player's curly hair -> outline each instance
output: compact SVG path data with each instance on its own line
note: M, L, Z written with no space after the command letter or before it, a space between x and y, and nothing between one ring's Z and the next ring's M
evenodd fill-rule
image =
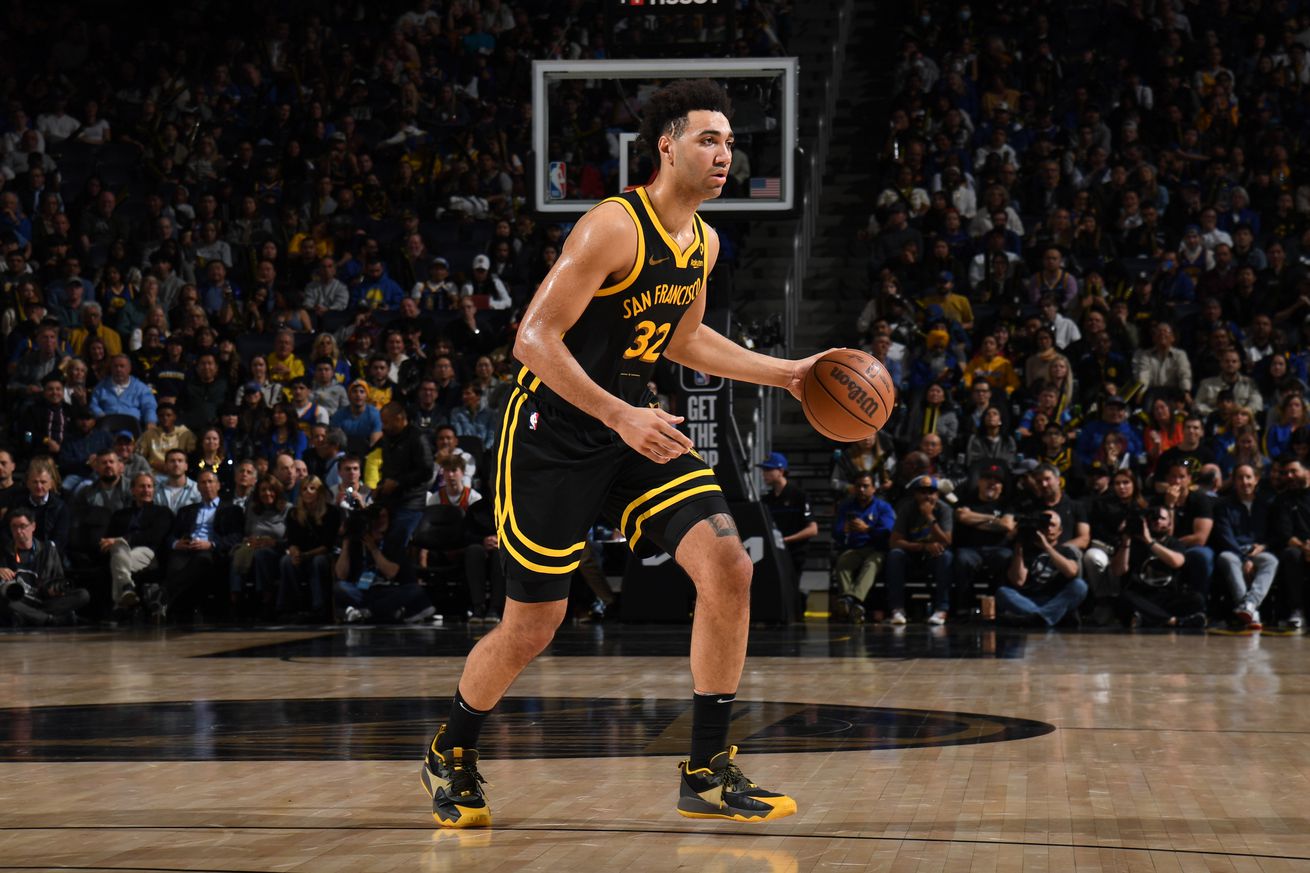
M681 135L685 130L688 115L691 111L700 110L719 112L730 118L732 113L731 102L724 88L713 80L701 78L677 80L655 92L648 100L643 109L643 116L638 135L638 141L658 164L659 158L658 145L659 137L665 134L675 138Z

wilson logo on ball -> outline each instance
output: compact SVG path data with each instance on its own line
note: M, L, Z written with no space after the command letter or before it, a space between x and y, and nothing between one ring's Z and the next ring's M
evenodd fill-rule
M859 409L868 416L872 417L879 407L877 400L868 394L863 387L854 380L841 367L833 367L830 374L831 378L838 384L847 389L847 398L857 405Z

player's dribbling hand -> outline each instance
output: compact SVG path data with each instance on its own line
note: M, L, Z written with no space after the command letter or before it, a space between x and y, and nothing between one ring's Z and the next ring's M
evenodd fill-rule
M806 375L818 359L831 352L840 351L840 348L831 348L804 359L792 361L792 373L788 381L783 387L798 401L802 400L803 385Z
M691 440L675 428L684 419L657 408L632 407L613 425L614 429L628 446L644 456L662 465L694 449Z

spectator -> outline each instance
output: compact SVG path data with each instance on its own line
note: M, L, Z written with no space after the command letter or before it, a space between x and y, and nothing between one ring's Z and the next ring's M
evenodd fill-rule
M458 446L458 437L453 427L449 425L439 425L436 429L433 445L434 449L434 458L439 464L442 458L449 456L459 456L465 461L465 478L471 482L476 480L476 459L469 453Z
M284 388L294 380L305 376L305 364L294 354L294 331L284 329L278 331L275 337L273 351L266 357L268 379ZM271 403L276 398L267 398Z
M280 583L277 599L277 613L282 614L292 612L295 606L304 603L303 591L309 591L309 618L318 621L330 620L330 594L332 551L339 540L341 529L341 512L332 504L328 487L315 475L302 482L298 501L286 519L286 554L280 558Z
M150 473L140 473L131 482L132 503L114 511L104 537L99 542L100 551L108 555L111 584L111 599L116 609L129 610L139 605L142 599L136 585L137 576L150 568L158 566L158 559L164 555L168 537L174 518L167 508L154 503L155 481Z
M1199 386L1193 407L1200 415L1207 416L1216 410L1218 393L1223 390L1229 390L1236 404L1249 408L1252 412L1259 413L1263 408L1263 399L1253 379L1241 373L1241 357L1237 349L1230 349L1219 354L1219 374L1202 380Z
M93 464L96 475L95 479L79 490L73 499L72 505L74 519L80 526L86 524L87 511L93 508L106 510L108 514L129 505L132 499L129 482L123 476L123 465L118 455L112 451L106 451L95 456Z
M761 501L768 511L774 526L782 536L782 541L789 554L795 579L798 584L804 565L809 541L818 534L818 525L813 516L808 498L798 486L788 482L788 460L782 453L773 452L759 465L766 489L761 496Z
M433 439L437 427L449 423L448 412L437 405L438 392L436 384L432 379L422 379L417 386L415 402L408 407L409 421L429 440Z
M217 420L219 411L229 398L228 382L220 376L217 357L213 351L202 351L195 356L193 377L187 381L179 401L186 427L195 433Z
M230 603L234 614L239 611L242 600L244 584L247 578L253 578L255 596L262 605L263 618L273 618L280 579L280 566L287 529L288 504L282 482L275 476L266 474L258 480L253 498L246 502L242 540L232 553L228 579Z
M1171 509L1171 532L1177 539L1186 558L1186 577L1189 585L1204 597L1208 597L1214 564L1214 551L1208 543L1214 527L1214 499L1199 489L1193 488L1192 467L1186 460L1171 461L1161 472L1164 488L1160 496L1162 504Z
M486 296L490 309L497 310L505 310L511 308L512 302L509 290L501 278L490 272L490 259L484 254L477 254L472 261L471 280L462 286L460 291L461 297L469 297L473 295Z
M505 594L504 562L500 560L499 541L494 510L494 501L483 499L470 504L464 514L464 527L467 544L464 550L465 571L472 607L469 624L499 624L504 610ZM445 463L458 462L458 457Z
M1069 616L1078 625L1078 608L1088 594L1087 583L1078 575L1080 555L1077 550L1061 542L1063 533L1059 512L1048 510L1037 514L1046 523L1029 532L1021 529L1016 539L1007 574L1008 584L997 588L996 603L998 617L1031 622L1047 627L1054 627Z
M1172 325L1161 320L1152 327L1152 345L1150 349L1137 352L1133 362L1135 380L1145 388L1169 388L1180 392L1189 398L1192 387L1192 373L1191 364L1185 352L1175 347L1175 335Z
M1018 451L1014 437L1003 431L1003 415L998 407L992 406L984 413L981 429L967 439L965 455L965 464L971 468L980 461L995 461L1007 467L1015 460Z
M315 360L313 380L310 386L310 399L326 412L328 419L348 403L346 388L336 380L335 363L331 358L323 357Z
M347 454L341 460L338 466L340 480L333 493L334 504L344 512L366 508L372 501L372 491L362 480L362 461L358 456Z
M136 420L143 426L156 424L156 402L150 388L131 374L131 361L127 356L119 354L110 359L109 378L98 383L91 395L90 409L97 418L112 415L126 415Z
M0 555L0 604L10 623L41 626L76 622L76 610L89 604L91 595L84 589L71 587L66 580L59 548L54 542L40 539L38 535L38 523L33 510L18 506L7 513L5 523L8 535L7 547Z
M438 462L439 476L434 481L435 489L426 496L426 506L441 505L454 506L467 513L469 506L481 499L482 495L467 483L464 458L457 455L446 455Z
M382 423L378 409L368 402L368 384L362 380L355 380L347 390L348 404L336 412L330 419L330 424L346 433L348 450L352 453L363 456L382 439Z
M340 462L344 458L347 441L345 433L338 428L334 428L323 425L315 425L311 430L309 437L310 450L303 455L309 474L320 478L328 490L334 490L340 479L338 470Z
M885 563L888 600L892 625L903 625L907 622L905 610L905 587L910 578L913 565L913 579L921 579L930 584L934 611L928 620L930 625L939 626L945 624L950 610L949 594L951 579L953 513L950 507L939 500L938 481L934 476L918 476L908 484L908 494L896 509L895 522L889 537L889 550Z
M270 425L261 452L262 456L272 461L280 454L288 454L294 459L301 459L308 445L306 434L298 425L295 409L291 403L282 402L273 407L270 418Z
M197 448L196 435L184 425L179 425L175 405L166 402L159 405L157 409L157 422L144 432L137 443L137 450L149 463L154 470L161 473L165 471L167 455L174 450L180 450L186 457L194 454Z
M1127 403L1121 396L1112 395L1101 398L1100 420L1087 423L1081 428L1075 447L1075 453L1080 463L1087 466L1097 459L1096 455L1107 434L1114 433L1123 438L1129 456L1135 458L1145 455L1140 437L1127 420ZM1063 529L1068 532L1066 525Z
M216 579L225 576L225 565L232 551L240 541L244 530L244 514L240 508L219 498L220 483L213 473L205 472L200 474L196 483L199 499L184 506L175 515L161 588L145 599L147 608L154 617L162 619L180 603L185 603L193 591L214 592Z
M42 378L40 397L31 402L19 415L16 429L19 436L19 451L25 456L36 454L59 454L66 439L76 433L73 423L73 408L64 400L64 377L57 369Z
M198 482L190 479L187 475L189 464L187 453L181 449L174 448L166 452L163 472L156 479L155 503L166 507L177 516L184 507L200 501L203 493L198 489Z
M1234 469L1231 494L1219 501L1215 509L1214 543L1220 579L1225 583L1234 604L1233 617L1240 626L1253 630L1262 629L1259 609L1274 582L1278 568L1278 558L1266 545L1270 539L1270 500L1257 492L1260 472L1244 464Z
M58 471L53 461L45 456L33 458L27 467L24 489L10 489L4 507L5 515L21 507L30 510L36 523L36 539L43 542L52 541L62 554L68 547L72 519L69 507L57 494L59 484Z
M455 429L458 436L463 437L471 436L479 439L484 448L492 448L495 438L495 430L497 422L490 410L483 408L481 386L474 383L466 383L462 390L462 406L453 412L450 423Z
M1007 493L1005 467L998 463L986 463L978 470L976 491L972 495L964 494L954 508L955 529L952 534L954 606L956 615L962 617L970 614L978 582L983 582L989 592L994 590L1007 572L1013 551L1011 544L1017 528Z

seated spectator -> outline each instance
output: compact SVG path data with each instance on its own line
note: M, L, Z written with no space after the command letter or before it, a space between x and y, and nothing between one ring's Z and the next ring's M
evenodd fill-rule
M171 449L165 454L164 472L156 477L155 502L159 505L165 506L177 516L184 507L200 501L202 496L197 483L188 477L189 462L186 452L180 449Z
M277 614L288 614L304 606L304 590L309 591L309 618L318 621L330 621L332 549L338 544L343 515L332 503L328 488L319 477L311 476L301 483L299 498L286 518L286 553L280 557L280 582L276 602Z
M19 413L16 429L19 439L18 451L25 457L40 454L58 455L67 436L74 431L72 416L73 408L65 400L63 374L56 368L41 380L41 393L35 398Z
M1003 389L1007 395L1012 394L1020 386L1021 382L1010 361L1001 355L995 336L987 336L982 339L977 352L964 368L962 379L963 385L970 386L975 378L984 378L994 386Z
M34 398L44 392L44 379L53 373L59 373L59 368L66 356L60 351L58 327L51 324L42 324L33 332L30 350L22 353L12 371L6 392L9 397L17 401Z
M1274 420L1270 423L1266 431L1262 450L1264 454L1272 458L1276 458L1289 451L1294 435L1310 423L1306 410L1306 401L1300 393L1287 393L1276 408Z
M338 470L340 462L345 456L347 438L342 430L324 425L314 425L309 435L310 448L302 458L306 463L308 473L321 479L329 491L334 490L340 478Z
M1263 408L1263 400L1253 379L1241 373L1241 356L1235 348L1220 353L1219 360L1220 371L1219 375L1203 379L1199 386L1194 406L1195 410L1204 417L1215 411L1219 392L1223 390L1230 391L1233 399L1238 405L1246 407L1258 414Z
M1269 549L1271 521L1270 516L1271 502L1266 496L1258 494L1259 472L1248 465L1240 465L1234 470L1231 493L1216 503L1215 511L1214 544L1219 578L1225 583L1234 604L1233 617L1239 626L1254 630L1262 629L1259 608L1273 584L1278 570L1278 557Z
M466 512L468 507L482 498L481 494L469 484L465 472L465 463L462 456L448 454L436 462L439 474L434 481L434 488L426 495L426 506L447 505L455 506Z
M1013 550L1011 545L1016 526L1006 489L1006 467L994 462L985 464L978 470L976 491L972 494L963 493L954 507L954 530L952 535L953 569L953 603L955 616L968 616L972 610L978 581L985 581L990 592L1005 577Z
M1138 478L1131 470L1119 470L1114 472L1108 492L1090 500L1086 505L1091 539L1082 559L1082 575L1089 585L1089 591L1093 601L1093 620L1100 625L1109 625L1114 619L1112 605L1120 593L1117 587L1117 578L1109 572L1110 563L1115 553L1126 523L1138 517L1147 506Z
M1118 578L1121 591L1119 609L1123 623L1129 626L1205 627L1205 597L1193 587L1183 583L1184 547L1173 535L1173 513L1167 506L1153 506L1129 522L1121 535L1110 570Z
M351 304L355 307L365 306L374 310L397 310L406 293L397 282L387 275L386 266L381 260L376 258L366 262L363 272L357 277L351 288Z
M273 351L268 354L266 359L268 379L282 387L283 390L294 380L305 376L305 364L294 354L294 331L283 329L278 331L275 337ZM256 378L254 370L252 366L252 378ZM277 398L267 398L271 403Z
M853 484L858 474L867 472L873 475L876 489L890 486L897 462L896 454L889 435L883 431L872 436L847 444L845 448L834 451L829 475L830 487L840 498L853 494Z
M504 611L504 563L500 558L500 536L496 534L495 501L482 499L470 504L464 515L464 535L468 543L464 550L464 574L469 586L469 603L473 605L468 624L499 624Z
M158 566L160 558L164 556L174 516L167 508L154 503L155 481L150 473L139 473L131 483L132 503L114 511L104 537L100 541L100 551L108 555L111 584L111 599L116 609L131 610L143 600L136 584L136 577L148 569Z
M410 291L411 297L419 301L421 308L426 311L451 311L458 308L459 288L450 278L449 263L445 257L436 257L429 264L425 280L417 282Z
M384 437L380 443L381 453L380 480L375 490L374 499L389 507L389 532L394 541L389 544L395 552L406 547L421 519L426 502L427 486L431 479L434 459L432 449L417 429L410 425L404 408L399 402L391 402L380 411Z
M108 514L129 505L132 499L129 481L123 477L123 464L118 454L113 451L106 451L94 457L93 466L96 477L79 490L73 498L72 503L74 519L80 523L84 522L86 510L94 508L106 510Z
M1135 353L1133 363L1135 380L1146 389L1167 388L1176 390L1189 398L1192 390L1192 369L1187 354L1181 349L1175 347L1175 334L1172 325L1165 321L1157 321L1152 328L1152 347Z
M333 503L344 513L365 508L372 503L372 491L362 480L362 461L357 455L346 454L338 464L339 481L332 494Z
M853 477L854 494L838 505L834 518L833 543L838 552L834 563L834 576L837 588L837 599L832 606L831 621L849 621L856 624L863 623L865 616L865 602L883 566L891 533L896 520L895 512L890 504L876 497L877 481L871 472L860 472Z
M223 493L230 493L234 484L237 459L226 454L222 431L216 427L207 427L202 430L197 445L197 450L189 460L189 467L198 474L207 470L215 473L219 478Z
M370 357L366 368L364 382L368 390L368 402L380 410L393 400L401 400L398 386L391 378L391 365L386 356L380 353Z
M297 426L307 435L313 425L327 425L329 420L329 411L315 402L311 396L311 389L310 382L304 377L291 382L291 406Z
M0 449L0 514L2 514L7 500L13 495L22 491L22 484L16 481L14 476L16 465L13 453L4 449Z
M137 420L143 427L156 424L156 401L150 388L131 374L131 361L127 356L119 354L110 359L108 378L99 382L92 393L90 407L97 419L109 415L127 415Z
M921 397L912 401L907 415L903 420L898 436L903 444L916 445L924 435L935 434L944 445L954 444L959 435L959 420L954 405L950 400L944 387L937 382L928 386Z
M260 454L271 461L283 453L288 454L294 459L302 459L308 444L306 434L298 425L296 414L292 404L284 402L273 407L270 419L270 426Z
M965 453L965 464L971 468L977 463L984 460L995 461L1007 467L1015 460L1018 451L1014 437L1003 431L1003 415L998 407L992 406L984 414L981 430L968 438Z
M228 400L229 390L228 382L220 376L217 355L211 351L202 351L196 354L192 376L186 383L178 400L186 426L195 433L216 420L220 410Z
M328 419L348 403L346 388L337 379L334 361L330 358L324 357L316 360L314 364L314 376L309 388L310 400L327 413Z
M96 302L86 302L79 308L80 326L69 331L69 345L74 355L83 356L85 345L89 338L98 338L103 342L107 352L111 355L120 355L124 352L122 339L117 332L103 323L103 308Z
M931 585L933 610L928 623L935 626L945 625L950 609L953 513L950 506L939 500L938 481L934 476L923 475L909 482L907 495L896 508L894 525L889 538L889 551L885 563L888 602L892 625L903 625L907 622L905 610L905 587L910 578L921 579Z
M194 589L204 593L214 593L217 579L226 577L226 564L233 550L241 540L244 528L244 512L231 503L219 499L220 484L213 472L200 473L196 485L200 500L185 505L175 515L161 589L146 599L147 610L158 619L167 618L168 611L187 601Z
M57 466L48 456L40 456L32 459L27 468L24 488L11 488L7 493L6 504L2 507L6 514L20 507L30 510L36 522L36 539L42 541L52 541L62 554L68 548L72 519L70 508L57 494L60 481Z
M475 383L466 383L462 391L462 405L451 414L451 423L459 437L471 436L480 439L484 449L491 449L494 444L498 421L491 411L482 406L482 388Z
M1144 450L1139 435L1128 422L1127 403L1121 396L1111 395L1101 398L1100 419L1084 424L1080 431L1075 447L1075 452L1080 463L1087 466L1097 459L1097 454L1103 444L1105 435L1113 432L1123 438L1126 451L1130 459L1143 456Z
M90 595L85 589L71 587L66 580L59 548L51 541L38 538L38 523L33 510L20 506L9 511L5 517L5 526L8 533L6 547L0 554L0 621L15 625L43 626L76 622L76 610L90 604Z
M272 618L280 577L279 567L287 525L288 506L282 482L274 476L266 474L257 481L253 498L247 501L245 508L244 535L239 545L233 550L228 580L231 607L235 614L241 606L244 584L247 578L253 578L256 598L263 603L263 617Z
M148 462L156 472L164 472L166 457L171 450L178 449L188 456L195 453L197 446L196 435L185 425L179 424L176 408L172 403L164 402L157 407L157 422L145 430L137 444L137 450Z
M413 568L404 549L386 546L388 541L395 542L396 538L389 536L389 512L385 505L374 505L348 520L340 554L334 566L336 596L347 604L343 617L348 624L366 621L416 623L432 615L435 611L424 590L415 581Z
M330 418L330 424L346 433L348 450L352 453L362 456L367 454L382 438L382 423L378 409L368 402L369 391L367 383L362 380L353 381L347 391L348 403Z
M513 302L507 287L500 277L490 273L490 259L484 254L479 254L474 257L472 262L471 279L462 286L460 291L461 297L469 297L473 295L486 295L492 310L505 310L510 308Z
M1204 465L1216 462L1215 454L1204 440L1204 421L1198 414L1190 413L1183 417L1182 426L1182 438L1179 443L1161 454L1154 468L1154 491L1159 494L1164 490L1167 471L1174 465L1181 461L1186 463L1192 470L1200 470Z

